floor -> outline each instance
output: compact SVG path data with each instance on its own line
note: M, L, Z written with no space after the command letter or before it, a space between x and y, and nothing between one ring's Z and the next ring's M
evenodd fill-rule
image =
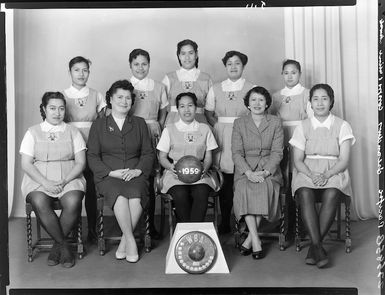
M143 255L137 264L130 264L124 261L117 261L114 257L116 245L109 245L110 251L101 257L95 245L87 245L87 254L82 260L78 260L76 265L71 269L64 269L60 265L52 267L46 265L47 252L40 252L36 254L32 263L27 263L25 219L21 218L14 218L9 221L10 288L158 288L221 287L225 288L246 287L353 287L358 289L358 294L363 295L379 294L377 273L376 249L377 227L378 220L352 222L352 251L349 255L344 252L344 245L340 242L328 241L324 246L328 250L331 263L325 270L304 264L307 248L297 253L294 245L290 245L285 251L279 251L277 239L267 239L268 252L266 257L260 261L252 260L250 256L242 257L234 246L234 239L231 234L220 236L221 245L231 274L175 275L165 274L165 260L169 242L168 235L161 241L154 241L153 251Z

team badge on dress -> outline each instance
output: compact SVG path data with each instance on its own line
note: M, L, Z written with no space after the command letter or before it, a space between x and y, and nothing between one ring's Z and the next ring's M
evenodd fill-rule
M193 81L186 81L182 82L183 89L187 91L188 90L192 89L193 87Z
M291 101L291 97L289 96L285 97L281 100L285 103L289 103Z
M114 132L114 128L112 126L108 126L109 130L109 132Z
M48 139L49 140L53 142L57 140L58 138L57 134L52 132L49 132L47 137Z
M86 104L88 99L88 95L87 97L75 99L75 104L80 107L84 107Z
M202 134L200 133L191 133L187 132L184 134L184 138L185 142L191 144L196 142L198 138L202 136Z
M227 97L229 100L235 100L236 98L235 93L233 92L228 92Z
M138 95L140 99L144 99L148 97L146 96L148 96L146 92L139 91L138 94Z

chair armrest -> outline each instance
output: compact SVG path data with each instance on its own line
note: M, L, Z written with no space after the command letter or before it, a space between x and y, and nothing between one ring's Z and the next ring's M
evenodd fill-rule
M154 184L154 190L156 194L159 194L161 191L162 186L161 177L161 173L160 169L155 169Z
M215 167L211 167L207 173L208 176L212 181L215 185L215 192L217 192L222 188L224 181L223 175L219 168Z

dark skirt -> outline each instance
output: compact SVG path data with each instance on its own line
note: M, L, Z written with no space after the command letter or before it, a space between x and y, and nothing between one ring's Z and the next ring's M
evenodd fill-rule
M149 183L147 179L142 174L138 177L134 178L127 182L119 179L108 176L96 185L99 193L103 195L105 199L105 204L113 208L114 205L118 196L122 196L128 199L141 198L141 205L143 209L146 208L148 200L149 192Z

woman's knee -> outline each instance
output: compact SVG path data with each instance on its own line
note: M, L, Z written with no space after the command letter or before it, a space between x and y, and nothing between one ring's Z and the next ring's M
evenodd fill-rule
M326 188L322 195L322 202L325 203L323 202L333 203L337 203L339 200L341 193L341 191L336 188Z
M302 188L297 189L295 193L297 199L300 205L311 204L315 202L315 195L313 189L305 187L300 187Z
M46 210L51 208L51 201L49 196L42 192L38 191L33 191L35 192L30 192L27 196L26 200L30 203L34 209L35 210Z
M60 202L63 209L63 210L70 211L76 211L81 209L82 204L82 200L84 193L81 191L70 191L65 194L60 198Z

